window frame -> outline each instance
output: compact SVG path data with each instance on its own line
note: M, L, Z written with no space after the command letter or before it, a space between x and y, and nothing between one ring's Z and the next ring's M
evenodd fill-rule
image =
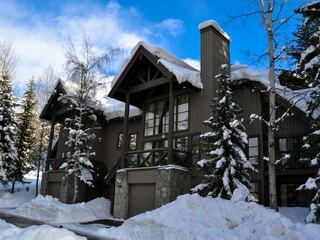
M259 135L254 135L252 136L248 136L248 140L247 153L247 157L250 162L253 166L259 166L260 164L260 139ZM257 138L257 146L254 146L250 147L249 143L249 139L253 139L251 138ZM252 156L250 157L250 148L257 148L258 152L257 150L257 154L256 156ZM252 163L250 160L250 158L253 158L256 157L257 159L257 163Z
M174 96L175 100L174 111L174 133L181 133L189 131L190 127L190 115L191 117L190 110L190 93L188 92L183 92L185 93L180 93ZM168 97L161 97L163 98L158 98L152 101L147 101L143 109L144 113L143 114L143 137L146 138L152 138L161 136L165 135L166 137L168 134L168 132L166 132L155 134L156 124L156 114L156 105L161 102L165 102L168 101ZM188 111L186 111L179 113L178 108L177 99L182 96L185 95L187 100L188 107ZM186 129L181 130L177 130L178 128L178 123L180 122L186 122L184 121L180 121L178 122L178 118L179 114L183 114L183 113L187 113L187 125ZM146 116L148 107L152 104L154 104L153 115L153 119L147 119ZM146 129L151 129L151 127L147 128L146 127L146 122L152 120L153 120L152 133L151 135L146 135ZM169 126L169 122L168 124L164 124Z

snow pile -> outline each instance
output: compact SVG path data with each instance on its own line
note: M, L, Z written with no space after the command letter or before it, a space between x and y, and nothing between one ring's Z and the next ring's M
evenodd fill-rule
M195 87L200 89L204 88L200 76L200 72L182 60L169 53L161 48L152 45L141 40L134 48L131 52L130 57L124 63L120 72L114 79L112 82L112 87L114 86L124 70L128 65L133 57L140 47L144 48L154 56L157 58L158 62L164 66L168 71L174 74L176 78L179 83L188 82Z
M15 193L12 194L10 193L11 189L11 183L10 183L6 185L1 185L0 191L0 209L3 208L15 208L19 206L24 203L29 202L35 197L36 187L36 178L37 172L35 171L30 171L29 173L24 176L23 183L19 182L18 181L15 185ZM40 186L42 173L40 171L39 178L40 176L39 184L39 188Z
M39 226L32 226L25 228L22 229L15 226L11 224L9 224L2 220L0 220L0 240L4 239L11 240L45 240L82 240L86 239L86 238L75 235L74 233L65 229L60 229L45 225Z
M111 237L118 239L144 240L151 239L155 240L166 239L193 240L208 240L212 239L239 240L268 240L272 239L291 240L312 240L319 239L320 231L320 226L313 224L306 225L293 223L287 218L273 211L255 203L237 202L220 199L203 198L196 194L188 195L181 196L175 201L153 211L138 215L128 220L121 226L117 228L106 229L102 229L97 232L100 236Z
M20 191L12 194L8 192L4 192L0 193L0 209L3 208L15 208L19 206L24 203L29 202L36 196L31 192L24 191Z
M290 219L292 222L297 223L305 223L306 216L309 214L310 210L309 208L301 207L280 207L279 210L280 214L281 214L286 217Z
M13 210L7 211L8 213L16 215L22 216L49 223L64 223L83 222L87 222L102 219L108 219L112 218L110 214L110 201L104 198L98 198L91 201L85 203L71 204L66 204L59 202L59 200L50 196L43 196L39 195L39 196L31 201L32 202L25 203Z

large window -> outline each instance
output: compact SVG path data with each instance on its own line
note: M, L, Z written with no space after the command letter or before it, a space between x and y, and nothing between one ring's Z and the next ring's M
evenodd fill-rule
M258 137L253 137L248 139L248 151L249 161L252 163L250 164L256 165L258 164L259 154L259 144Z
M163 134L167 134L169 130L169 100L160 101L146 105L145 116L145 125L144 136L150 136ZM189 121L189 99L188 95L182 95L177 97L175 101L174 114L174 131L182 131L188 129Z
M276 148L277 152L277 158L279 159L283 157L286 154L289 158L281 162L283 168L290 168L309 167L308 162L304 161L301 161L301 159L305 158L306 150L302 148L302 147L304 143L305 137L301 136L297 137L283 138L278 139L278 143Z

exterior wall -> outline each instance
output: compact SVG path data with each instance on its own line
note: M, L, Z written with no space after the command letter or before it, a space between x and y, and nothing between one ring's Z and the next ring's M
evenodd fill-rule
M106 168L111 169L114 163L121 157L122 149L117 149L118 134L123 131L123 120L118 120L120 121L116 121L108 122L105 127L101 130L103 135L103 146L102 148L103 156L102 158ZM143 133L142 128L142 124L141 119L134 119L129 122L129 134L134 133L138 133L137 140L137 149L141 149L141 144Z
M125 219L139 213L159 207L176 199L178 195L186 193L190 190L190 178L189 171L185 169L181 170L181 169L163 166L158 168L159 167L125 169L117 172L115 189L114 208L113 214L115 218L120 218ZM139 209L139 211L133 211L130 208L130 204ZM148 196L151 192L155 196ZM154 186L155 191L151 190ZM140 191L135 193L131 191ZM133 197L136 199L131 199Z

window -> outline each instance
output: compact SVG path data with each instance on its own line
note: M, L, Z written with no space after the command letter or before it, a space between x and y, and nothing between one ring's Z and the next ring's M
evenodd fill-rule
M188 137L183 137L175 139L175 147L180 150L186 152L188 151Z
M176 103L177 101L175 112L177 111L176 117L175 132L177 128L178 131L187 130L188 128L189 109L189 100L188 95L184 95L177 97Z
M122 148L123 140L123 133L118 133L117 145L117 149L121 149Z
M306 161L301 161L301 159L305 158L307 153L306 149L302 149L303 143L304 145L305 136L300 136L296 137L284 138L279 138L277 142L276 148L277 152L276 151L278 160L279 159L286 155L290 157L284 161L281 162L283 168L287 169L292 168L309 167L308 162Z
M251 187L250 192L255 199L259 201L259 198L260 186L259 182L253 182L249 184L251 185Z
M129 150L130 150L132 151L137 149L137 133L133 134L130 134L129 139Z
M197 162L201 159L201 153L200 140L200 136L198 135L194 135L196 136L192 136L191 142L191 146L192 160L193 165L197 166Z
M249 138L248 149L248 153L250 163L256 165L258 164L259 150L259 144L258 137L252 137L254 138Z
M129 150L136 150L137 148L137 133L133 133L135 134L130 134L129 137ZM117 149L121 149L123 144L123 133L118 133L117 148Z
M169 101L167 100L165 101L161 101L154 103L148 104L145 109L145 123L144 136L150 136L164 134L168 133L169 129ZM182 131L188 129L189 119L189 99L188 95L181 95L176 98L174 110L174 131Z

